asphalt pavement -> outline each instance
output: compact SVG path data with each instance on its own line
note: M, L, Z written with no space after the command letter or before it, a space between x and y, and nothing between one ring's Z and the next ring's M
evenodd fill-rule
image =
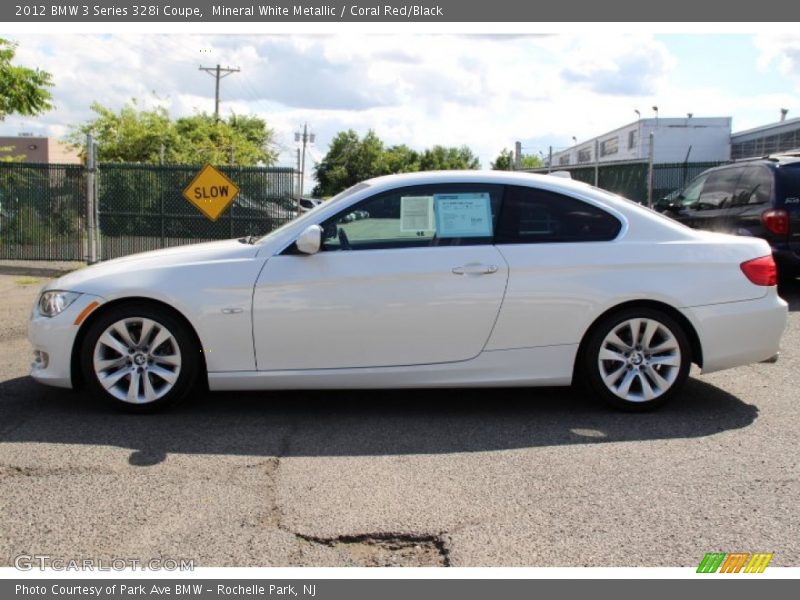
M615 413L584 393L561 389L217 393L195 398L171 411L152 416L113 413L79 393L40 386L27 376L31 356L24 330L37 289L58 269L32 272L0 265L0 522L0 565L9 567L20 554L77 559L192 559L196 566L694 566L710 551L774 552L773 566L800 566L798 437L800 416L800 282L781 291L792 308L780 360L707 375L694 372L682 396L659 411L646 414Z

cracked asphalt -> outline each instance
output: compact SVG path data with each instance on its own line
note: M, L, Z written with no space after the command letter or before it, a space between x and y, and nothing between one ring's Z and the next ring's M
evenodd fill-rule
M30 306L50 271L0 265L0 546L0 565L9 566L18 554L45 554L66 559L187 558L202 566L696 566L707 551L774 551L773 566L800 566L800 527L797 441L800 422L800 282L781 290L793 308L779 363L750 366L705 376L694 373L682 397L654 414L624 414L611 411L584 394L563 389L344 392L220 393L196 398L173 411L155 415L119 414L98 406L79 393L42 387L27 376L31 352L24 335Z

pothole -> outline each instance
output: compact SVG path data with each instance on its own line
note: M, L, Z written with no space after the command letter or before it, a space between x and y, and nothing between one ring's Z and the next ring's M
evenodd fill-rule
M296 534L298 538L309 543L327 546L344 555L343 559L352 566L373 567L398 566L419 567L450 566L449 554L443 540L439 536L406 534L368 534L349 536L339 536L332 538L322 538L300 534Z

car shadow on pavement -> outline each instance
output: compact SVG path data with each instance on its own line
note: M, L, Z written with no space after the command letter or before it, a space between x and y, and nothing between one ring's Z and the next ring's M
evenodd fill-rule
M170 454L219 454L275 457L397 455L476 452L563 445L693 438L746 427L755 421L759 410L722 389L691 378L681 396L658 411L644 414L621 413L607 408L585 393L566 388L283 392L215 393L196 398L172 410L152 415L133 415L116 412L94 403L83 394L41 386L29 378L20 378L0 383L0 441L111 446L131 449L130 464L144 467L160 463Z

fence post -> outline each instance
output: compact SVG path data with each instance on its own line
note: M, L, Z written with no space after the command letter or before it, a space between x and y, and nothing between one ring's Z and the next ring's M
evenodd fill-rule
M595 140L594 149L595 164L594 167L594 186L599 188L599 140Z
M87 168L86 187L86 208L88 253L87 260L88 264L93 264L98 262L97 251L97 238L96 234L97 226L96 220L97 216L96 208L95 187L95 180L96 168L94 152L94 142L91 134L87 134L86 141L86 164Z
M653 180L654 172L653 166L654 158L654 132L650 130L649 137L648 164L648 183L647 206L651 209L653 204L652 201L654 178Z

